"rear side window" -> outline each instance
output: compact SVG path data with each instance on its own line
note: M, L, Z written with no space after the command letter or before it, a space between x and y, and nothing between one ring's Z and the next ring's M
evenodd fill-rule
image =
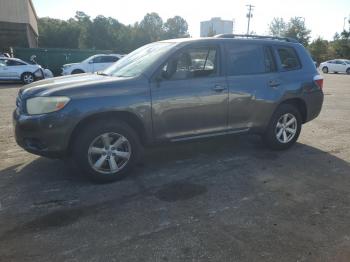
M113 63L118 61L119 59L118 57L112 56L106 56L102 58L102 62L105 63Z
M301 68L301 65L296 53L296 52L293 48L289 47L279 47L278 46L277 51L282 68L286 70L296 70Z
M227 46L228 50L228 75L245 75L265 73L266 72L265 65L265 59L262 45L236 43L232 43Z

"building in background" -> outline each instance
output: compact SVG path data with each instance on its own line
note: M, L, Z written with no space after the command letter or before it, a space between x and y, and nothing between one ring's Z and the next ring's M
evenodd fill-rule
M0 53L4 49L11 46L16 47L38 47L38 29L37 20L38 20L33 4L31 0L0 0Z
M223 20L219 17L215 17L208 21L204 21L200 23L200 36L203 37L212 36L218 34L230 34L234 32L234 20Z

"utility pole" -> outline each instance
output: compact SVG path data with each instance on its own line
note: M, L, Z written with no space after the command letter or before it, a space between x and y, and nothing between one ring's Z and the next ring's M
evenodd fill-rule
M345 31L345 25L347 18L348 17L344 17L343 26L343 31Z
M254 8L254 6L250 4L245 6L249 7L248 8L248 12L247 15L246 15L248 19L247 34L248 35L249 35L250 27L250 20L253 16L252 12Z

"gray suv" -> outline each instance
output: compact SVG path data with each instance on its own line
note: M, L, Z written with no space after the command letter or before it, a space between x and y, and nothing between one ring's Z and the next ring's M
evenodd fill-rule
M288 148L297 141L302 125L318 116L323 103L322 78L318 73L308 53L302 45L291 39L286 38L228 35L221 35L211 38L170 40L148 44L138 49L120 60L104 71L96 74L84 74L55 78L34 83L21 89L17 99L17 107L13 114L16 142L28 152L44 156L60 158L70 157L90 178L101 181L113 181L123 178L139 158L144 147L166 141L173 142L224 135L251 132L260 134L270 148L280 150Z

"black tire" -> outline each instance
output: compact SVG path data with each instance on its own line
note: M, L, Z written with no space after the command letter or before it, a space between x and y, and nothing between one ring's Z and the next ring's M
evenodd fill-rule
M302 118L300 113L298 109L294 106L290 104L282 104L277 108L272 117L268 126L263 135L263 140L268 147L274 150L284 150L290 148L297 140L300 134L301 130L302 122ZM294 135L289 142L284 143L278 140L277 135L278 137L277 130L278 126L277 125L279 120L286 114L288 114L295 117L296 121L296 125L295 127L296 131Z
M95 182L103 183L117 181L123 179L138 161L143 152L143 148L140 142L140 138L134 130L130 126L123 122L117 122L111 119L102 119L104 120L99 120L90 124L81 130L73 146L73 159L78 167L83 173L86 176L91 180ZM89 151L90 145L100 136L106 133L114 133L119 134L127 139L129 143L128 144L131 148L131 155L127 163L122 169L112 173L102 173L95 170L92 166ZM111 167L108 160L103 164Z
M347 74L350 75L350 69L349 67L346 71Z
M73 70L71 74L79 74L86 73L84 71L79 69L74 69L76 70Z
M22 74L21 79L22 83L26 85L31 83L35 81L35 77L32 73L28 72L26 72Z
M323 73L327 74L329 72L328 67L323 67L322 70Z

